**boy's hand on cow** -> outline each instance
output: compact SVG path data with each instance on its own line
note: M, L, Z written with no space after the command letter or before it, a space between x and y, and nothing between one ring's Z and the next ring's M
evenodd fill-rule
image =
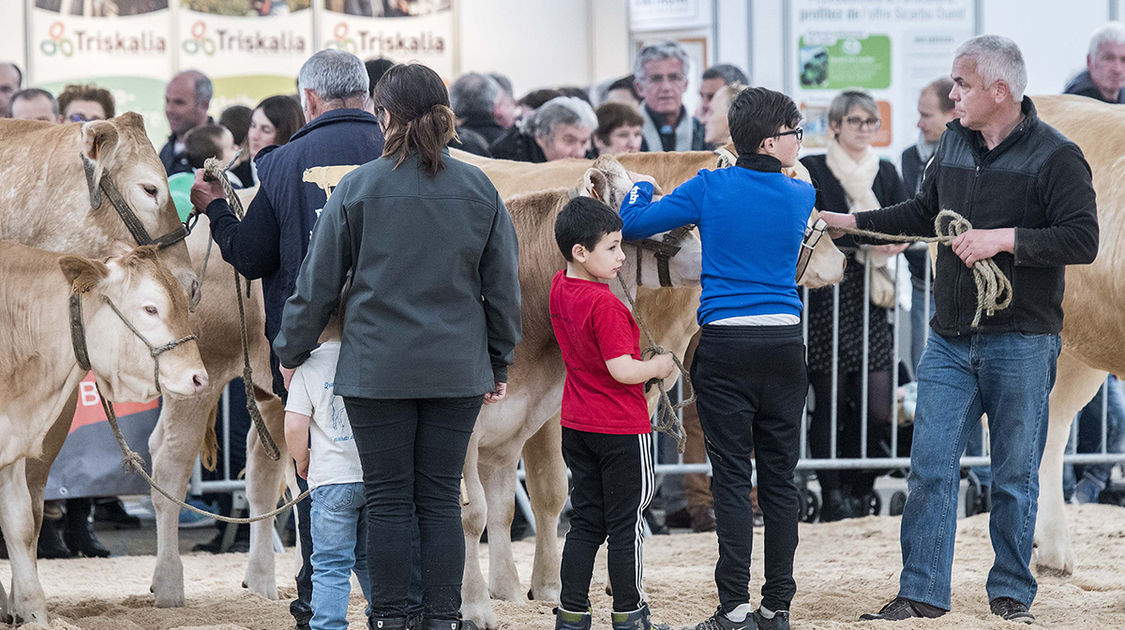
M484 404L492 404L503 400L506 395L507 382L496 382L494 390L485 394L483 400Z
M852 229L856 229L856 216L851 214L822 211L819 217L829 225L828 235L834 239L839 238L846 233L840 228Z
M952 243L953 252L965 263L967 267L972 267L976 262L990 258L996 254L1002 252L1014 253L1015 228L1000 228L998 229L972 229L956 237Z
M673 355L669 353L659 354L649 360L655 371L654 376L662 380L668 378L676 371L676 365L673 358Z
M200 169L195 172L195 179L190 192L190 199L195 210L200 213L206 213L206 209L214 199L226 199L221 183L218 180L208 181L204 179L204 169Z
M646 182L651 184L655 188L658 186L654 178L648 175L630 171L626 171L629 177L633 183Z

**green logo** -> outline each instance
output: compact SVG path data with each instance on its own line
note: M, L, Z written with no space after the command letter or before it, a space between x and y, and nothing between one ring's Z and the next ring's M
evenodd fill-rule
M215 54L216 47L213 39L205 36L206 32L206 24L201 21L197 21L191 26L190 33L192 38L182 42L182 48L185 53L190 55L194 55L201 52L209 56Z

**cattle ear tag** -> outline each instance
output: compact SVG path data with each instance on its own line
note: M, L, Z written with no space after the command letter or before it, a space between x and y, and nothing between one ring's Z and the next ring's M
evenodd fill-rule
M609 196L609 188L608 179L605 173L600 170L593 168L589 168L585 173L583 179L585 191L593 198L604 202L608 202Z

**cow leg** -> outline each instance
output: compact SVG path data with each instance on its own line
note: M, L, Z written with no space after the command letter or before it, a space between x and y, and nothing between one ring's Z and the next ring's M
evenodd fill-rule
M31 507L31 498L28 489L26 473L26 459L21 459L0 470L0 527L3 531L10 561L12 580L8 611L17 623L34 623L47 625L48 621L44 595L39 580L36 564L34 520Z
M480 565L480 541L485 525L487 510L485 493L479 474L479 434L480 428L479 424L469 443L463 470L463 479L467 502L462 507L462 524L465 537L466 551L462 590L462 617L471 621L481 628L493 629L498 627L497 617L491 605L487 585Z
M44 494L50 468L62 447L69 433L77 404L78 390L76 389L71 395L61 412L48 432L44 441L40 457L33 459L27 459L25 473L28 484L34 527L36 546L42 523L44 504Z
M1039 471L1039 496L1035 538L1036 550L1034 564L1039 574L1069 575L1073 572L1074 560L1065 518L1062 484L1063 457L1074 417L1093 397L1106 378L1106 372L1091 368L1065 351L1059 356L1056 381L1049 400L1049 424L1046 444Z
M515 564L512 550L510 530L514 509L514 494L517 481L517 456L507 457L505 453L493 453L481 458L488 461L478 464L487 504L487 520L489 563L489 592L493 598L510 601L526 601Z
M199 452L207 423L214 421L213 413L222 390L222 385L212 386L204 393L192 398L165 398L157 424L149 440L153 480L174 497L181 498L185 496L192 467ZM155 490L151 493L157 527L157 557L153 576L152 589L157 607L182 607L185 602L182 561L179 552L179 506Z
M560 515L565 505L568 491L567 472L561 449L561 427L557 415L539 429L524 445L523 454L529 496L535 518L536 528L535 552L529 597L535 600L558 603L561 589L560 569L561 561L556 534Z
M254 393L262 416L280 452L279 460L273 461L267 455L256 430L252 425L246 442L247 448L246 492L252 516L275 510L281 491L281 487L289 458L284 441L284 409L280 399L259 389ZM250 553L243 584L249 590L270 600L278 599L273 548L273 528L275 517L250 523Z

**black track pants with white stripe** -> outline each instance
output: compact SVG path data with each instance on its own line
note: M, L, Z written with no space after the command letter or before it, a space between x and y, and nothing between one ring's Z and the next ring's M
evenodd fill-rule
M590 606L588 595L595 557L600 546L608 539L608 569L613 592L615 612L635 611L645 599L642 583L642 541L644 524L642 512L652 499L654 488L651 434L631 435L613 435L580 431L563 427L562 438L563 455L572 475L571 503L573 510L562 556L561 576L562 580L561 604L564 609L577 612L584 611Z

